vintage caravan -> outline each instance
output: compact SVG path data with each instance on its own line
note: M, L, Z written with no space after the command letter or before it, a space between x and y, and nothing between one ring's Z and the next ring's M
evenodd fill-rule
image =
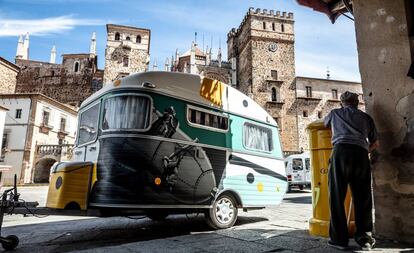
M76 143L73 152L73 161L53 165L46 207L61 209L97 210L109 215L118 215L124 212L144 211L151 219L161 219L172 213L204 212L208 223L214 228L226 228L232 226L237 219L238 209L260 208L281 203L287 188L287 180L277 124L270 115L250 98L224 83L196 75L166 72L148 72L132 75L107 85L83 102L79 111L79 123Z
M291 188L297 186L301 191L307 186L311 186L311 178L310 157L310 153L304 153L302 154L297 154L288 156L285 160L286 162L286 172L288 183L288 191L291 191Z

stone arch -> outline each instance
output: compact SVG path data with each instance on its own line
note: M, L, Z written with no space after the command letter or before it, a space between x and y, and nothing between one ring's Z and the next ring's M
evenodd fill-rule
M46 156L41 158L35 163L34 167L34 171L33 182L36 183L49 183L50 170L52 166L57 160L55 157L51 156Z
M208 72L204 74L205 77L216 80L220 81L224 83L228 84L229 80L229 78L224 75L220 73L212 72Z

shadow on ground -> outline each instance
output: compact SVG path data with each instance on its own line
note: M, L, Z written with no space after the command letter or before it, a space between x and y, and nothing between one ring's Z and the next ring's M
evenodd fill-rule
M163 221L153 221L145 217L130 217L94 218L82 220L43 223L39 224L8 227L3 230L5 235L16 234L20 239L20 244L15 252L31 252L31 249L38 249L43 248L48 252L66 252L78 249L91 249L139 242L188 235L195 233L214 233L206 224L204 219L204 215L174 215L169 217ZM268 219L260 217L239 217L234 229L242 225L265 221ZM55 231L51 235L50 231Z

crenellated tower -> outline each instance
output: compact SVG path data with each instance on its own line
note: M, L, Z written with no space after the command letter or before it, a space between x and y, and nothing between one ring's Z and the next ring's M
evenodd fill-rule
M294 20L293 13L289 13L264 9L259 9L250 8L245 16L238 29L233 28L228 34L228 59L236 69L235 73L232 77L236 82L236 88L251 97L271 114L277 122L281 131L283 148L286 151L298 151L296 114L294 109L295 93L294 85L295 75L294 46Z

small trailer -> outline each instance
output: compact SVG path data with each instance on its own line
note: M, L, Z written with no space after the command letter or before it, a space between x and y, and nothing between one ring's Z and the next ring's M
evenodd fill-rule
M100 216L111 216L143 214L154 220L164 219L170 214L204 213L209 226L216 230L233 226L237 219L238 209L260 209L266 206L280 204L286 192L288 185L277 123L263 108L250 98L224 83L197 75L166 72L146 72L128 76L105 86L83 102L79 110L77 135L72 161L57 163L51 167L51 179L45 208L35 208L36 214ZM38 203L26 203L19 201L16 187L3 193L2 216L9 212L30 214ZM4 247L10 249L18 245L17 237L10 236L1 239Z

